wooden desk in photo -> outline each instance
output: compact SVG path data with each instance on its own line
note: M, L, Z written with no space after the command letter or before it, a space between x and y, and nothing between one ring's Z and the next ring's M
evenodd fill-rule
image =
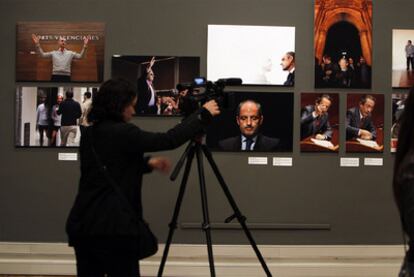
M381 128L377 128L376 130L377 136L376 141L375 141L377 145L373 146L365 145L362 140L362 143L355 139L350 140L346 141L346 152L367 152L372 153L372 152L376 153L383 152L384 145L383 144L383 129ZM367 141L368 144L372 141Z
M382 152L383 150L383 145L380 145L372 147L365 145L364 145L359 142L355 140L350 140L352 141L346 141L346 152Z
M311 140L314 138L311 136L306 138L300 142L300 150L303 152L337 152L339 148L339 146L337 143L336 145L332 143L332 141L321 140L319 145L317 141ZM329 145L323 145L325 144L331 144Z
M300 141L300 151L303 152L338 152L339 148L339 133L338 129L337 124L334 125L332 125L332 139L329 141L320 141L323 143L319 144L315 143L312 139L314 139L314 136L310 136ZM323 142L329 142L333 145L327 146L326 146L322 144L326 144Z

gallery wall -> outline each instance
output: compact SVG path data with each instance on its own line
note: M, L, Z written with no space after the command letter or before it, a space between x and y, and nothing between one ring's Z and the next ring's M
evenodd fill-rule
M16 46L16 23L22 21L81 21L104 22L106 26L105 40L104 80L111 77L111 58L113 54L133 55L200 56L200 75L207 74L207 24L214 24L281 26L294 26L296 30L296 78L294 87L241 87L239 91L294 93L293 153L214 153L214 157L258 244L401 244L401 235L398 216L392 197L391 187L393 156L390 152L391 93L406 91L391 88L392 59L392 29L414 29L411 12L414 8L414 2L410 0L375 0L373 4L373 25L372 88L367 90L325 89L314 89L314 33L313 28L314 6L311 0L266 0L258 1L236 0L115 1L75 0L66 2L18 0L2 0L0 4L0 15L2 22L0 33L2 42L0 80L2 87L0 97L1 125L0 154L0 241L65 242L66 238L64 230L66 218L75 196L79 177L79 161L58 161L58 153L74 153L76 149L15 148L15 108L16 82L15 68ZM338 153L301 153L299 148L300 128L299 123L301 92L339 93L339 122L345 122L347 93L384 93L384 153L361 154L345 153L345 147L341 147ZM154 173L144 177L144 213L161 242L165 240L180 181L171 182L167 176ZM225 225L223 220L233 213L206 162L205 164L213 243L238 244L248 243L236 222ZM199 227L202 217L198 179L194 165L179 220L179 228L175 235L175 243L203 243L205 238ZM166 118L136 117L133 122L145 130L164 131L178 122L179 118ZM294 163L291 167L272 166L272 157L291 157ZM360 166L348 168L339 166L342 157L359 158ZM252 156L268 158L268 165L249 165L247 159ZM363 162L366 157L383 159L383 166L365 166ZM170 158L175 163L185 148L159 154ZM341 136L339 145L345 145L345 137ZM345 127L340 124L340 134L345 134Z

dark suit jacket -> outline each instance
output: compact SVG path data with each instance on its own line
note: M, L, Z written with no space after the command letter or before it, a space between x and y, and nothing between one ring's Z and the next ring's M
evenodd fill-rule
M338 87L350 87L354 86L353 80L354 76L354 71L350 68L349 67L347 71L341 71L341 69L339 69L336 73L335 78L337 86Z
M56 111L58 115L62 115L61 122L61 126L70 126L77 125L77 119L81 117L82 113L81 107L79 103L71 98L67 98L61 103Z
M374 125L370 116L366 118L361 127L360 118L360 111L358 107L353 107L347 111L346 118L346 140L350 140L358 137L358 133L360 129L363 129L368 131L371 132L372 136L373 136L372 140L376 140L376 129Z
M280 146L280 140L276 138L273 138L269 137L259 134L257 138L256 142L252 151L259 151L266 152L275 151L279 150ZM240 136L231 137L223 140L219 142L219 147L221 150L228 151L242 151L241 148L241 136L239 135Z
M176 148L203 130L206 121L212 119L208 110L202 109L200 120L200 113L195 113L176 126L165 133L157 133L147 132L130 123L108 120L87 128L81 137L80 154L81 175L77 195L66 224L66 228L70 245L96 238L104 238L111 239L119 237L137 237L138 228L133 219L133 215L126 205L119 197L101 171L91 148L92 142L101 161L107 168L109 174L118 186L138 215L142 217L141 188L143 174L151 171L148 165L148 157L144 157L145 152L161 151ZM93 135L93 143L90 135L92 129Z
M149 103L151 99L152 94L151 89L147 82L147 73L144 69L144 72L137 82L137 96L138 98L136 106L136 113L139 114L156 114L157 110L157 106L155 105L156 101L156 98L155 101L154 106L148 106Z
M312 114L315 110L313 105L308 105L303 108L301 112L301 139L318 134L322 134L326 136L328 140L332 139L332 134L333 132L329 122L329 117L327 113L323 114L319 119L314 118Z
M409 153L403 159L400 164L396 175L395 176L395 182L399 191L399 197L398 201L401 219L404 232L408 235L409 239L409 249L407 255L408 261L414 262L414 218L413 214L414 210L414 176L413 172L414 162L414 156Z
M297 70L293 71L293 73L289 73L287 77L287 79L284 83L283 85L286 86L294 86L295 80L295 71Z

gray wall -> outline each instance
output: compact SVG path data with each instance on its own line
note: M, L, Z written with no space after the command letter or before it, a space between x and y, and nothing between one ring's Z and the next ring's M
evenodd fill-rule
M73 150L43 149L15 149L14 144L15 50L16 21L104 21L106 25L105 78L110 78L111 54L145 54L201 56L201 73L206 74L207 24L228 24L296 26L296 42L297 64L296 85L294 89L272 88L257 88L261 91L295 91L295 118L293 159L294 167L247 166L247 154L235 154L215 153L214 157L222 172L242 212L248 219L258 244L392 244L402 242L397 212L392 200L391 185L393 157L386 142L384 155L345 154L343 146L339 154L300 154L298 145L299 135L298 119L300 92L313 92L313 0L197 0L109 1L83 0L61 1L1 0L0 5L1 31L0 104L1 115L0 164L0 241L38 241L59 242L66 241L64 224L76 192L79 175L79 162L57 161L58 152L73 152ZM385 93L385 127L390 129L391 93L391 29L396 28L414 28L412 17L414 2L410 0L374 0L373 65L373 93ZM171 183L167 177L155 173L145 177L144 196L145 215L162 242L165 238L180 182ZM219 223L232 213L209 168L206 172L211 222ZM196 223L201 221L200 196L194 168L180 218L180 223ZM355 157L384 157L384 167L339 168L339 158L344 156ZM248 243L239 229L213 230L213 243ZM174 125L178 119L134 118L134 123L147 130L162 131ZM176 232L175 241L189 243L203 243L204 237L200 230L180 229ZM328 92L341 92L340 120L344 120L346 91L331 90ZM176 162L184 148L162 154ZM389 141L389 134L385 131L385 142Z

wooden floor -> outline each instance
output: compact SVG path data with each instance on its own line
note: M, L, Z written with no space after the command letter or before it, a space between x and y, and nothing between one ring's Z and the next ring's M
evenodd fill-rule
M393 70L392 73L392 87L397 88L397 87L402 88L409 88L414 85L414 71L412 70Z
M270 271L276 277L384 277L397 276L404 254L403 245L260 245L261 254L266 258L266 263ZM76 263L72 248L68 247L66 243L26 243L0 242L0 277L64 277L76 275ZM260 277L265 275L261 266L249 245L214 245L214 259L217 276L224 277ZM207 252L204 245L195 245L177 244L171 246L170 255L165 268L164 276L173 277L209 277L210 273ZM155 276L158 271L164 245L161 244L159 253L140 262L141 275L146 277Z
M1 275L0 273L0 277L76 277L76 275ZM142 276L140 277L144 277L146 276Z

